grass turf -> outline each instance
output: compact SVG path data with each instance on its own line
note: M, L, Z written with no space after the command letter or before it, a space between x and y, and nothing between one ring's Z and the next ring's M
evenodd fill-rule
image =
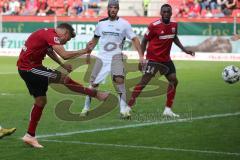
M104 159L163 159L190 160L213 159L221 160L226 159L240 159L240 115L198 120L194 120L180 123L160 124L141 127L136 127L98 132L84 133L65 136L42 138L39 140L46 148L38 150L30 148L21 142L19 138L25 134L28 123L29 115L33 101L29 95L24 83L17 74L15 57L1 57L0 62L0 107L0 122L3 127L17 127L17 132L13 135L0 140L0 159L64 159L82 159L87 160ZM239 66L239 63L233 62L209 62L187 61L175 61L179 81L174 106L174 111L184 117L196 117L240 112L240 87L239 82L231 85L224 82L221 77L221 72L225 66L231 64ZM119 120L118 108L106 115L86 122L76 121L65 121L58 118L55 113L55 104L63 99L71 99L75 102L71 107L71 113L80 113L84 102L83 96L58 93L49 87L48 96L48 103L45 109L40 123L38 129L38 135L42 135L112 127L139 124L155 121L161 121L156 116L161 115L165 102L165 95L152 97L148 98L140 97L134 109L133 120L129 121ZM71 74L72 79L82 82L82 76L85 72L86 66ZM101 86L101 90L109 90L114 93L110 78L107 83ZM55 67L54 63L47 59L45 65ZM138 72L130 73L128 78L139 76ZM134 119L137 115L141 115L143 119ZM226 154L230 152L233 153L238 153L238 155ZM100 102L94 101L92 105L96 105ZM44 141L46 140L56 140L60 142ZM210 151L209 153L200 151Z

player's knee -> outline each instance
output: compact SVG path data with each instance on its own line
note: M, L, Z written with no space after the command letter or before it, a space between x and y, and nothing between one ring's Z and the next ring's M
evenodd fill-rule
M179 82L178 83L178 79L176 79L174 83L175 85L176 86L177 86Z
M53 78L49 78L49 83L63 83L64 76L65 77L67 76L59 71L54 71L55 74L57 74L57 76Z
M140 84L144 86L144 87L148 84L151 79L152 79L153 75L144 75L142 79L141 80Z
M72 78L67 77L69 76L62 75L60 80L59 83L64 84L68 84L71 79Z
M178 84L178 79L172 79L171 81L170 79L170 84L174 85L176 87Z
M122 76L113 76L113 79L115 83L119 84L123 84L124 82L124 77Z
M35 98L35 104L39 106L44 107L47 103L47 99L44 97L39 97Z
M92 83L90 87L92 88L96 88L100 85L98 84L94 84Z

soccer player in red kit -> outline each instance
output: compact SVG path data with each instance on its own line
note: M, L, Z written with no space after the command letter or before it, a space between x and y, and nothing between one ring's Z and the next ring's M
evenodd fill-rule
M43 109L47 102L46 92L47 92L49 83L60 83L64 85L71 90L76 92L85 94L96 98L100 100L104 100L108 97L108 93L103 92L99 92L96 90L86 88L74 81L65 74L61 72L54 70L48 69L41 64L45 56L47 55L56 62L69 72L71 72L71 65L65 64L62 63L58 56L65 60L77 57L87 53L91 50L91 46L87 46L85 49L76 51L66 51L63 46L65 44L70 40L75 37L75 32L71 25L63 23L58 25L56 29L52 28L46 28L38 30L32 33L26 41L21 51L18 61L17 60L18 71L21 77L25 82L30 94L34 97L34 102L32 110L30 116L30 120L27 133L25 135L22 139L23 141L33 147L38 148L44 147L40 144L39 144L35 136L36 129L42 113Z
M172 7L168 4L163 4L160 13L162 18L150 24L146 33L142 40L141 45L142 51L145 52L147 47L146 61L146 65L144 68L144 73L140 82L135 87L130 99L128 103L128 113L130 117L130 111L136 100L136 99L143 89L157 72L159 72L165 76L169 83L168 87L166 105L164 110L163 115L173 117L179 117L179 115L173 113L171 109L174 99L178 82L176 75L175 67L170 57L170 52L173 42L183 51L187 54L194 56L196 54L193 52L185 49L179 40L177 33L177 23L170 21L172 14Z

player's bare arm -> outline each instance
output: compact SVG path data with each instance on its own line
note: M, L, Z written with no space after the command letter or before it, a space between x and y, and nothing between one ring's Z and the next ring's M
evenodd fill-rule
M143 38L140 45L143 57L144 57L144 53L145 53L148 42L148 41L144 36ZM144 63L146 62L145 59L143 63L139 63L138 69L141 71L142 71L143 67L145 64Z
M144 36L141 42L141 47L143 54L145 53L148 42L148 41Z
M47 53L48 56L57 63L61 66L63 65L63 64L56 54L56 52L55 54L53 50L49 50Z
M87 43L87 48L89 48L89 52L87 53L86 62L88 64L90 64L90 55L93 49L94 49L98 42L99 38L100 37L93 37L92 40Z
M195 56L195 52L185 49L185 48L180 41L177 35L176 37L175 35L174 42L181 50L187 54L194 56Z
M144 62L144 52L142 50L139 39L136 37L135 36L132 40L132 42L137 51L139 55L139 61L142 65Z
M93 37L92 40L87 43L87 47L92 51L95 47L97 44L99 40L99 37Z
M59 58L56 53L52 50L48 52L47 55L62 67L68 71L69 72L73 71L72 70L72 66L69 64L64 64Z
M78 57L84 54L87 54L89 52L89 48L81 49L83 50L73 51L66 51L64 47L61 45L56 45L52 46L54 51L62 58L65 60Z

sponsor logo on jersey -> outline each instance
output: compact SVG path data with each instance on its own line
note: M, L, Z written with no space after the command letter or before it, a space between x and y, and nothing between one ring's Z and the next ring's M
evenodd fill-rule
M159 36L159 39L173 39L175 36L175 34L173 34L169 35Z
M119 36L119 33L113 32L103 32L101 33L105 36Z
M175 33L176 32L176 28L174 26L172 29L172 33Z

